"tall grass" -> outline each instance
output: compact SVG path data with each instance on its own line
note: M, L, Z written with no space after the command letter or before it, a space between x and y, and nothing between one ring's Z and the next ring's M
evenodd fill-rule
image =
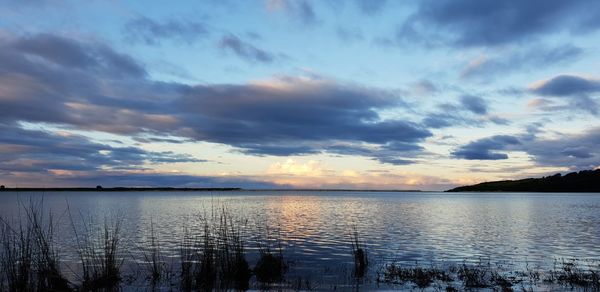
M367 271L369 263L366 248L362 242L360 241L358 232L356 226L354 226L353 231L350 236L351 245L354 264L353 276L358 279L363 278Z
M247 290L249 286L249 281L252 275L246 255L242 232L246 223L242 222L236 222L230 214L223 208L218 214L214 214L211 218L201 217L202 226L200 230L184 229L184 237L180 248L181 272L180 286L183 291L198 290L211 290L216 289L227 290L231 289L240 290Z
M61 273L59 262L59 255L54 238L55 224L53 214L49 212L46 219L43 210L43 199L36 203L31 199L28 205L20 204L17 223L11 224L8 219L0 217L0 237L2 244L0 251L0 289L10 291L67 291L71 290L69 283Z
M276 245L275 249L273 250L270 243L271 242L270 237L271 235L268 226L265 228L266 232L266 239L263 241L258 243L259 253L259 258L253 270L257 280L261 285L261 289L268 289L272 284L283 282L285 275L289 268L284 258L283 249L281 242L281 236L278 234L274 241L275 241Z
M165 277L168 271L167 270L166 264L162 255L161 248L156 234L154 228L154 223L151 219L150 226L150 241L147 246L142 247L142 256L144 257L145 267L148 275L147 277L150 281L151 286L154 287L159 283L161 279Z
M118 217L114 220L104 219L104 225L100 228L94 226L92 220L86 221L84 217L80 214L82 226L83 230L79 230L70 211L69 216L75 237L77 246L77 252L82 270L82 281L80 289L86 291L92 291L104 289L109 290L116 288L121 280L121 269L124 259L120 256L121 248L121 230L122 218Z

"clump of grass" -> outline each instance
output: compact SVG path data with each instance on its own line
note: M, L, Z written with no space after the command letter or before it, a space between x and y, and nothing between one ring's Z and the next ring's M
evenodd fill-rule
M219 264L219 271L221 288L232 288L238 290L247 290L249 287L249 281L252 276L250 268L245 256L245 250L240 227L243 228L247 222L243 223L238 222L243 226L237 226L233 219L227 213L224 208L220 217L218 229L217 256Z
M404 267L394 264L385 266L381 275L377 280L381 282L397 284L403 284L407 282L411 282L415 284L420 288L424 288L428 287L436 281L450 282L452 279L446 272L440 269L432 267L430 268L423 268L418 266L414 267Z
M35 283L33 280L35 276L33 269L33 235L30 229L20 223L16 230L11 227L6 221L2 220L1 228L2 236L2 250L1 259L3 282L3 287L10 291L26 291L35 289Z
M595 270L590 267L587 270L581 267L576 260L566 261L562 260L560 266L557 267L558 263L555 259L554 269L549 271L547 277L543 280L548 283L555 283L573 288L579 287L580 288L585 288L594 291L600 291L600 270Z
M284 259L282 245L277 237L277 246L276 251L272 251L268 239L269 232L267 228L267 239L265 244L259 244L259 258L253 270L256 277L257 281L263 285L268 285L282 282L287 271L288 267Z
M35 202L31 200L28 206L23 205L19 207L18 223L14 227L4 219L0 217L0 228L2 244L0 251L0 261L1 267L0 272L2 281L0 287L9 291L70 291L69 283L60 271L58 252L54 240L54 223L53 214L49 211L47 222L44 222L43 201ZM24 214L19 213L22 209Z
M120 257L121 245L121 230L122 218L117 218L110 223L106 217L102 228L94 228L91 219L88 223L81 215L81 221L83 228L83 232L78 231L74 220L69 210L69 215L71 222L77 245L77 251L82 269L82 281L80 289L85 291L106 289L107 290L115 289L121 281L121 269L124 259Z
M480 263L475 266L471 266L464 264L458 268L458 277L463 283L466 288L486 288L491 286L491 273L488 266L487 268Z
M513 285L517 283L519 281L517 281L513 278L504 275L497 271L491 271L491 281L493 284L501 289L501 291L513 291Z
M152 287L155 287L158 282L163 278L166 272L166 268L164 260L161 251L160 245L157 239L154 229L154 224L151 219L150 226L150 239L149 246L141 251L144 258L148 275L147 277L150 282Z
M364 277L368 268L369 263L367 254L366 247L360 242L358 232L355 225L352 235L351 233L351 244L352 252L354 263L354 271L353 273L354 277L359 278L359 279Z
M272 283L281 282L287 269L287 267L284 261L283 256L281 252L272 252L268 249L260 251L260 257L255 266L254 271L258 281L262 283Z
M183 239L180 248L180 286L181 290L186 291L192 291L193 279L194 258L195 256L193 248L193 240L189 230L190 229L184 228L183 234Z
M189 229L185 229L183 242L180 249L181 267L181 289L186 291L195 290L210 290L217 289L226 290L230 289L245 290L249 289L249 281L252 275L246 255L242 232L246 221L235 221L223 207L221 213L214 215L211 220L202 217L203 227L200 234L193 235Z
M199 290L211 291L215 286L217 269L216 266L215 255L216 251L215 242L213 236L211 235L208 223L205 223L204 228L204 234L199 246L200 252L196 261L197 264L194 271L195 286Z
M292 290L297 291L311 291L316 289L317 287L313 284L309 278L305 278L298 276L300 277L297 277L292 281L288 283L289 286Z

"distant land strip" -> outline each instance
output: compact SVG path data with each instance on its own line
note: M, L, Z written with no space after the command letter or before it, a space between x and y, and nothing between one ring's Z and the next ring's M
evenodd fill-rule
M93 188L87 187L64 187L42 188L17 187L12 188L5 187L0 189L0 191L13 192L55 192L66 191L95 192L128 192L151 191L250 191L254 192L265 191L280 191L323 192L421 192L421 190L400 190L392 189L388 190L382 189L373 189L375 190L367 189L245 189L236 187L222 188L189 188L167 187L106 187L108 188L100 187Z
M108 188L98 187L94 188L78 187L59 187L55 188L0 188L0 191L23 192L44 192L48 191L52 192L67 191L73 191L88 192L92 191L97 192L97 191L108 192L120 192L129 191L133 192L140 191L239 191L243 189L239 188L186 188L164 187L114 187Z
M486 182L468 186L463 186L448 190L445 192L600 192L600 169L594 170L585 170L569 173L563 176L559 173L554 175L540 178L530 178L518 180L510 180Z

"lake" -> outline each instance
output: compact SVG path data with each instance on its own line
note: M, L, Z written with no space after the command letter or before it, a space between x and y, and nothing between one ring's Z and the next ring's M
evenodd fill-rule
M185 230L201 228L201 217L210 217L224 208L240 224L251 264L258 258L259 242L267 240L281 246L284 256L290 263L289 276L309 279L321 287L331 287L333 282L342 285L353 266L351 236L355 230L366 247L370 263L369 274L374 276L382 265L393 263L412 265L416 263L442 265L484 262L517 270L531 267L546 268L563 259L600 260L600 193L452 193L430 192L346 192L282 191L233 191L229 192L49 192L43 193L1 192L0 213L5 219L19 215L19 204L27 204L32 197L36 202L43 198L44 209L53 211L59 227L57 233L63 262L73 271L77 271L73 229L66 210L68 204L70 213L77 225L83 221L100 223L113 218L122 218L122 235L126 252L125 260L130 268L143 263L138 255L140 247L147 245L152 228L159 241L163 255L173 263L177 262Z

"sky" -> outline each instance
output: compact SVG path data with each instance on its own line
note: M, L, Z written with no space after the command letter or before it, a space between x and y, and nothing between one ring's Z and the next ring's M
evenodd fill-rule
M600 167L600 0L408 0L396 1L374 0L258 0L150 1L0 0L0 183L8 187L109 186L159 186L192 187L392 189L444 190L455 186L493 180L525 178Z

